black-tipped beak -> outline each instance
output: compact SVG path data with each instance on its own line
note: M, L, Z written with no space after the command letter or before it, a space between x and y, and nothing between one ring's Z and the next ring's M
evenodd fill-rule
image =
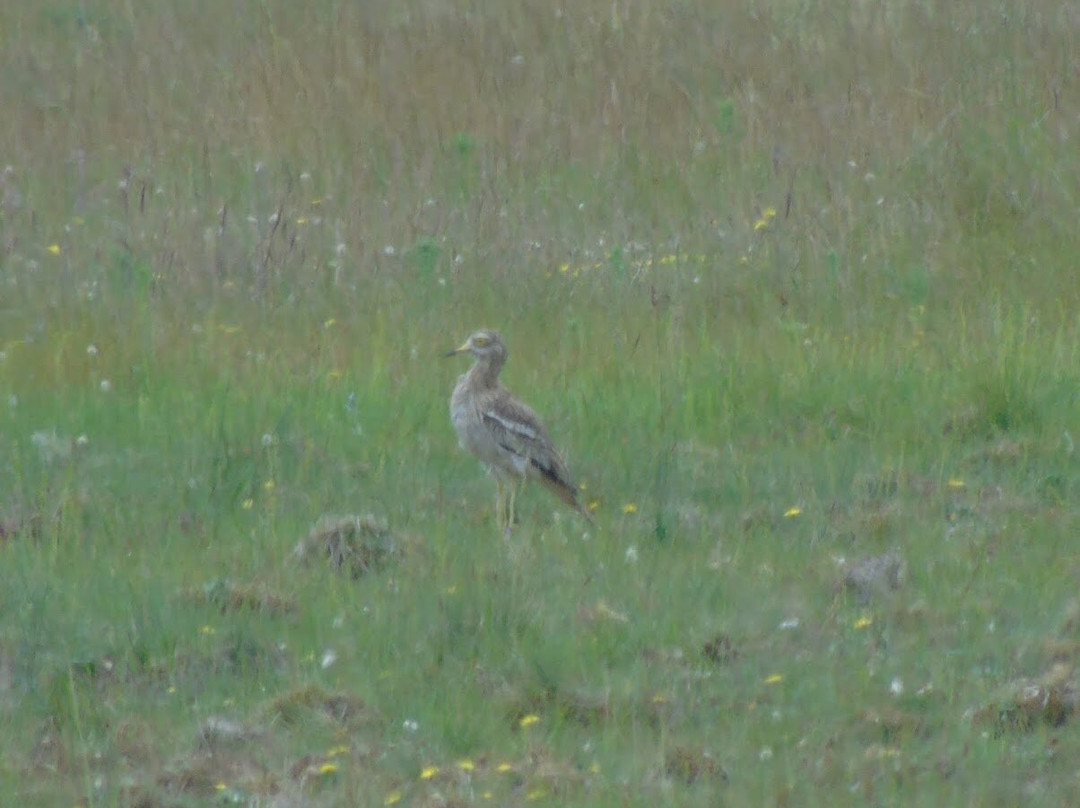
M449 358L469 351L470 347L469 341L467 341L457 348L445 354L443 358Z

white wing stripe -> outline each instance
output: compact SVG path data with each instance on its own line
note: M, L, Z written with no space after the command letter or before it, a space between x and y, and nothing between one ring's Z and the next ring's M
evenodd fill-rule
M496 422L508 431L512 433L523 437L529 440L535 440L539 437L537 432L526 424L505 418L493 410L489 409L482 412L483 416Z

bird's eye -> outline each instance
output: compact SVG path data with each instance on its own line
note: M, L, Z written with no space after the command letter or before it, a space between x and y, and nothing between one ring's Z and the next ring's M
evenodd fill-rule
M481 348L485 347L490 343L490 339L486 336L481 335L474 338L473 342L475 346Z

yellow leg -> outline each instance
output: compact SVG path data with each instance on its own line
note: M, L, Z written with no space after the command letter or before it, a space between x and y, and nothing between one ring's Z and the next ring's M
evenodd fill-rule
M497 494L496 501L496 520L498 529L503 530L506 526L505 517L505 494L503 481L501 477L496 477Z
M515 509L516 485L511 482L508 487L509 489L507 516L505 528L505 533L508 537L513 530L515 519Z
M516 518L516 499L518 492L524 488L525 482L524 475L519 482L508 482L509 491L508 506L505 527L505 531L507 535L513 530Z

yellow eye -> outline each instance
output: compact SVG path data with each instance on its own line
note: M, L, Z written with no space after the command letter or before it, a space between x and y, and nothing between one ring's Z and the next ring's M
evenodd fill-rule
M474 338L473 343L476 347L482 348L487 346L490 342L490 338L484 335L479 335Z

